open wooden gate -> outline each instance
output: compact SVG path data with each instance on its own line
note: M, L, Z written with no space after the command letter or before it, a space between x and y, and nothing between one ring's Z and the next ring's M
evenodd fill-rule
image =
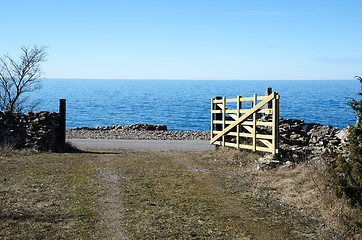
M279 97L278 93L274 92L266 96L257 96L255 93L253 97L242 98L239 94L235 99L217 98L211 98L211 137L210 144L239 148L248 149L255 151L260 151L269 152L273 154L279 154ZM231 109L226 106L228 105L235 106L236 102L236 109ZM248 101L251 108L242 108L243 106L248 105Z

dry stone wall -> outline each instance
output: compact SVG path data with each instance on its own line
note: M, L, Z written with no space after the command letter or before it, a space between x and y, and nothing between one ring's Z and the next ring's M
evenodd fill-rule
M0 143L8 144L17 148L29 148L41 151L55 151L58 145L59 129L59 113L43 112L32 113L30 112L26 114L19 113L15 113L0 111Z
M259 159L259 169L267 169L282 164L288 163L311 162L319 160L324 154L328 154L331 152L339 153L345 156L348 154L348 148L349 144L348 137L348 127L341 130L328 125L323 125L316 123L306 123L300 119L280 119L279 132L280 155L278 159L276 156L268 155Z
M331 126L314 123L304 123L304 120L292 119L280 120L280 147L282 150L282 154L290 156L284 156L294 159L295 161L302 160L309 160L314 157L319 156L326 150L328 150L340 153L344 155L348 154L348 128L340 130Z

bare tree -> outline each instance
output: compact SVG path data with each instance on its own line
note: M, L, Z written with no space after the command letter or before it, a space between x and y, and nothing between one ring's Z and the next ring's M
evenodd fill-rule
M35 46L30 49L24 46L21 48L22 52L19 63L8 55L6 55L2 58L0 58L0 109L6 111L17 112L21 112L25 110L29 110L32 111L39 103L40 101L30 102L26 93L33 92L41 87L40 80L42 73L40 63L45 61L46 56L45 47L39 47Z

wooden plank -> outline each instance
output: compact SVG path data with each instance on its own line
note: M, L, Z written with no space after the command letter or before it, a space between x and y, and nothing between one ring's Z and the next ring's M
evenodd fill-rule
M217 124L223 124L223 120L214 120L214 123ZM225 122L226 125L232 124L236 121L231 121L227 120Z
M255 99L252 97L246 97L241 99L242 102L247 101L252 101Z
M226 108L226 113L229 114L233 114L237 112L236 110L231 110ZM212 110L213 113L222 113L222 110ZM216 104L221 107L222 107L222 104Z
M226 123L225 125L226 117L226 112L225 114L226 108L226 98L224 95L223 100L223 104L222 108L223 114L223 119L222 117L223 121L223 129L225 129ZM225 135L223 135L222 138L222 144L223 142L222 146L225 146Z
M246 129L249 133L252 133L252 127L247 126L243 126L245 130Z
M225 146L230 147L235 147L236 149L236 144L235 143L225 142ZM213 144L218 145L223 146L223 145L222 141L215 141L215 143Z
M236 120L237 119L236 114L237 112L238 114L238 111L235 109L227 109L226 107L226 113L230 115L230 117L231 117ZM272 114L273 113L272 109L262 109L258 110L258 113ZM211 110L212 113L217 113L221 114L222 112L222 110ZM239 112L240 113L244 113L248 112L249 109L241 109ZM222 106L222 104L218 104L218 106Z
M259 112L257 113L262 113L271 114L272 113L272 109L261 109L257 111ZM248 109L244 109L240 110L240 113L244 113L247 112Z
M271 122L266 122L258 121L257 124L257 126L267 126L272 127L273 125L273 123Z
M272 140L272 135L258 134L256 134L256 138L259 139L267 139ZM239 133L239 135L240 137L251 138L253 137L252 133ZM237 136L237 132L229 132L226 134L224 135L231 136ZM222 131L215 131L214 129L213 134L217 134L221 132Z
M222 103L224 101L221 99L214 99L214 103L217 104L218 103Z
M249 145L241 144L238 146L243 149L246 149L253 150L253 146Z
M237 98L231 98L229 99L225 100L228 102L237 102Z
M253 136L249 133L239 133L239 136L242 137L250 137ZM237 132L229 132L224 135L231 136L237 136ZM222 131L214 131L214 134L217 134L221 132Z
M257 121L257 126L267 126L272 127L273 125L273 123L271 122L267 122ZM244 125L242 126L247 125L252 126L253 125L253 121L245 121L240 124L242 125Z
M272 150L268 148L264 147L256 146L256 151L271 152ZM253 150L253 146L249 145L240 144L239 147L239 148Z
M231 117L235 120L237 119L237 115L230 112L229 115Z
M247 101L253 101L254 99L254 97L243 97L245 98L240 98L241 103L242 102ZM236 98L230 98L232 99L227 99L227 102L236 102L239 100ZM259 101L263 100L268 96L258 96L257 99Z
M275 98L275 93L272 93L272 94L268 96L262 101L249 110L248 112L244 114L239 118L232 124L231 124L222 131L223 132L218 134L210 140L210 144L212 144L214 142L224 134L231 130L233 128L238 124L242 122L246 119L256 111L263 106L268 102L274 98Z
M268 152L272 152L272 149L264 147L257 146L256 149L257 151ZM249 145L241 144L239 144L239 148L253 150L253 146ZM227 142L226 141L225 146L229 147L233 147L236 148L236 144L235 143L231 143ZM221 147L222 143L221 141L216 141L215 140L214 145L220 145Z
M252 142L253 140L253 151L256 151L256 131L257 131L256 127L257 115L256 111L254 111L253 116L253 132L252 130L253 137ZM257 95L255 92L254 95L253 106L257 105Z
M273 114L272 119L273 126L272 129L272 146L273 144L272 148L272 152L274 155L275 149L276 144L275 146L275 144L277 140L276 137L276 114ZM274 98L272 105L273 112L275 113L276 107L276 102Z
M225 112L228 114L233 114L237 113L237 110L235 109L230 109L226 108ZM222 108L222 104L216 104L221 108ZM217 113L222 113L220 112L214 112ZM219 111L221 110L217 110L215 111Z
M272 135L258 134L256 135L257 139L267 139L272 140Z
M270 114L272 113L272 109L261 109L257 111L259 112L257 113L263 113ZM238 112L242 113L246 113L248 110L249 109L242 109ZM231 114L232 113L237 113L237 110L229 110Z
M266 122L258 121L256 122L257 126L267 126L272 127L273 125L273 123L271 122ZM245 126L251 126L253 125L253 121L246 121L241 123L240 124L240 125ZM213 120L214 124L223 124L223 120ZM235 123L236 122L231 120L227 120L225 121L226 125L227 125Z
M280 109L279 111L279 97L280 97L277 92L275 100L276 102L276 110L275 108L276 121L275 125L276 129L275 132L276 130L276 140L275 147L276 151L275 154L279 154L279 122L280 118L279 113Z
M273 114L272 119L273 126L272 129L272 134L273 138L272 139L273 149L272 149L273 151L272 152L274 153L275 144L276 140L276 114ZM272 104L272 108L274 113L275 113L276 107L276 103L275 98Z
M272 139L272 135L260 134L256 134L256 138L259 139L270 139L270 140ZM251 134L252 134L253 128L248 126L242 126Z
M226 113L229 114L233 114L237 113L237 112L236 108L235 110L231 109L226 109Z
M274 114L273 113L272 120L273 125L272 134L273 138L272 139L272 145L273 143L272 149L273 149L272 153L274 154L278 154L279 144L279 96L276 92L276 96L274 100L273 99L273 104L272 106Z
M211 98L211 125L210 132L211 138L213 137L213 133L214 129L213 130L214 125L213 118L214 115L213 110L214 104L214 100L215 99Z
M241 106L240 101L241 96L239 95L237 95L237 113L236 117L239 118L240 116L240 107L241 109L240 104ZM240 124L237 125L237 130L236 141L237 149L239 149L240 133Z
M260 141L269 148L272 149L273 149L273 145L270 141L261 139Z
M257 146L256 149L258 151L268 152L272 153L272 149L264 147L261 147Z
M257 151L270 152L271 152L271 149L265 147L261 147L257 146L256 149ZM244 145L240 144L239 147L245 149L253 150L253 146L249 145Z

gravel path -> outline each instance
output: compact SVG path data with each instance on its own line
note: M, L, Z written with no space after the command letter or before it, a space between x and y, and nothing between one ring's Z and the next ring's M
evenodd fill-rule
M125 140L103 139L71 139L67 140L75 146L82 149L86 148L99 149L126 149L141 150L164 151L170 150L181 151L200 151L214 149L215 147L214 145L210 145L209 141L205 140Z

